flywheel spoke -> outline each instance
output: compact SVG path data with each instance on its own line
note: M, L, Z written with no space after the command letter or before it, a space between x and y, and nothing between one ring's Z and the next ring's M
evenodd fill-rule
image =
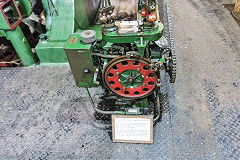
M157 77L155 72L153 72L150 68L151 62L148 60L144 58L137 57L133 58L128 58L125 56L122 58L117 58L111 61L108 65L104 71L104 76L107 87L113 92L120 96L130 98L141 98L151 94L156 86Z

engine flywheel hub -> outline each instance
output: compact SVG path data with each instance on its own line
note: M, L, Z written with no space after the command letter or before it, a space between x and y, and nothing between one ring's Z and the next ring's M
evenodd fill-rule
M130 98L141 98L146 96L152 93L156 86L157 77L156 73L152 70L150 66L151 66L152 62L144 58L138 57L134 57L128 58L127 56L123 56L110 61L108 64L105 68L103 74L103 79L108 89L120 96Z

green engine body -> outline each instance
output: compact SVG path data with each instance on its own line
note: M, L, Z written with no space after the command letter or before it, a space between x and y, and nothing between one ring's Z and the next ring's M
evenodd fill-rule
M108 27L109 30L117 28L116 31L105 31L106 27L106 24L100 24L96 23L96 18L94 19L95 25L94 23L90 25L80 29L75 33L70 35L64 46L66 54L74 76L77 86L82 87L95 87L102 84L101 75L103 71L100 66L108 63L110 58L101 58L102 63L96 63L96 57L92 54L94 49L105 50L101 53L104 55L109 55L109 51L116 45L123 46L122 49L126 46L130 44L134 46L137 56L149 59L151 57L146 57L146 50L149 49L149 44L153 44L154 42L158 40L162 37L164 28L163 24L159 20L159 16L157 19L152 25L150 29L140 29L139 25L136 26L137 30L135 33L120 33L122 27L132 27L132 22L136 24L144 19L141 15L142 1L138 1L138 6L139 10L137 10L136 15L136 19L131 21L126 21L124 22L119 21L120 25L124 23L125 26L121 26L116 27L115 25ZM93 43L87 44L82 41L81 33L87 30L95 31L96 35L96 42L94 45ZM159 60L161 56L160 51L153 58ZM134 50L125 51L125 50L123 54L116 54L120 56L126 55L126 52L130 52ZM157 6L157 2L153 1L155 6ZM156 14L158 15L158 10L155 9Z

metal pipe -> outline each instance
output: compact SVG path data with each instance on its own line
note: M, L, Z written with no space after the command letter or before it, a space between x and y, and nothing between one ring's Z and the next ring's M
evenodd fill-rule
M20 27L18 26L12 31L13 30L4 31L6 32L6 36L11 42L14 48L22 62L24 66L29 66L34 65L36 61L36 57L35 56L32 52L28 42L22 31Z
M126 113L123 111L105 111L98 109L95 105L90 93L88 89L89 88L85 88L85 89L87 96L89 99L94 110L99 113L104 114L111 114L109 115L116 114L122 114L122 115Z

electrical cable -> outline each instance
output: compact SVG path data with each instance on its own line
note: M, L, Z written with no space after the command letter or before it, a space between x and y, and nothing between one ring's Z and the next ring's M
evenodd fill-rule
M48 4L50 16L50 18L52 14L51 13L51 8L49 0L47 0L48 2Z
M92 106L95 111L102 114L111 114L109 115L116 114L125 114L125 112L123 111L105 111L98 109L95 105L90 93L88 89L89 88L85 88L85 90L89 100L90 100Z
M154 120L154 122L158 121L161 116L161 109L160 98L160 94L158 91L156 96L157 100L157 106L158 114L156 118L154 118L153 122Z
M14 64L19 65L21 63L17 61L20 61L20 59L17 60L11 61L9 62L5 61L1 61L0 64Z
M50 0L51 3L57 16L59 15L57 10L52 0Z

